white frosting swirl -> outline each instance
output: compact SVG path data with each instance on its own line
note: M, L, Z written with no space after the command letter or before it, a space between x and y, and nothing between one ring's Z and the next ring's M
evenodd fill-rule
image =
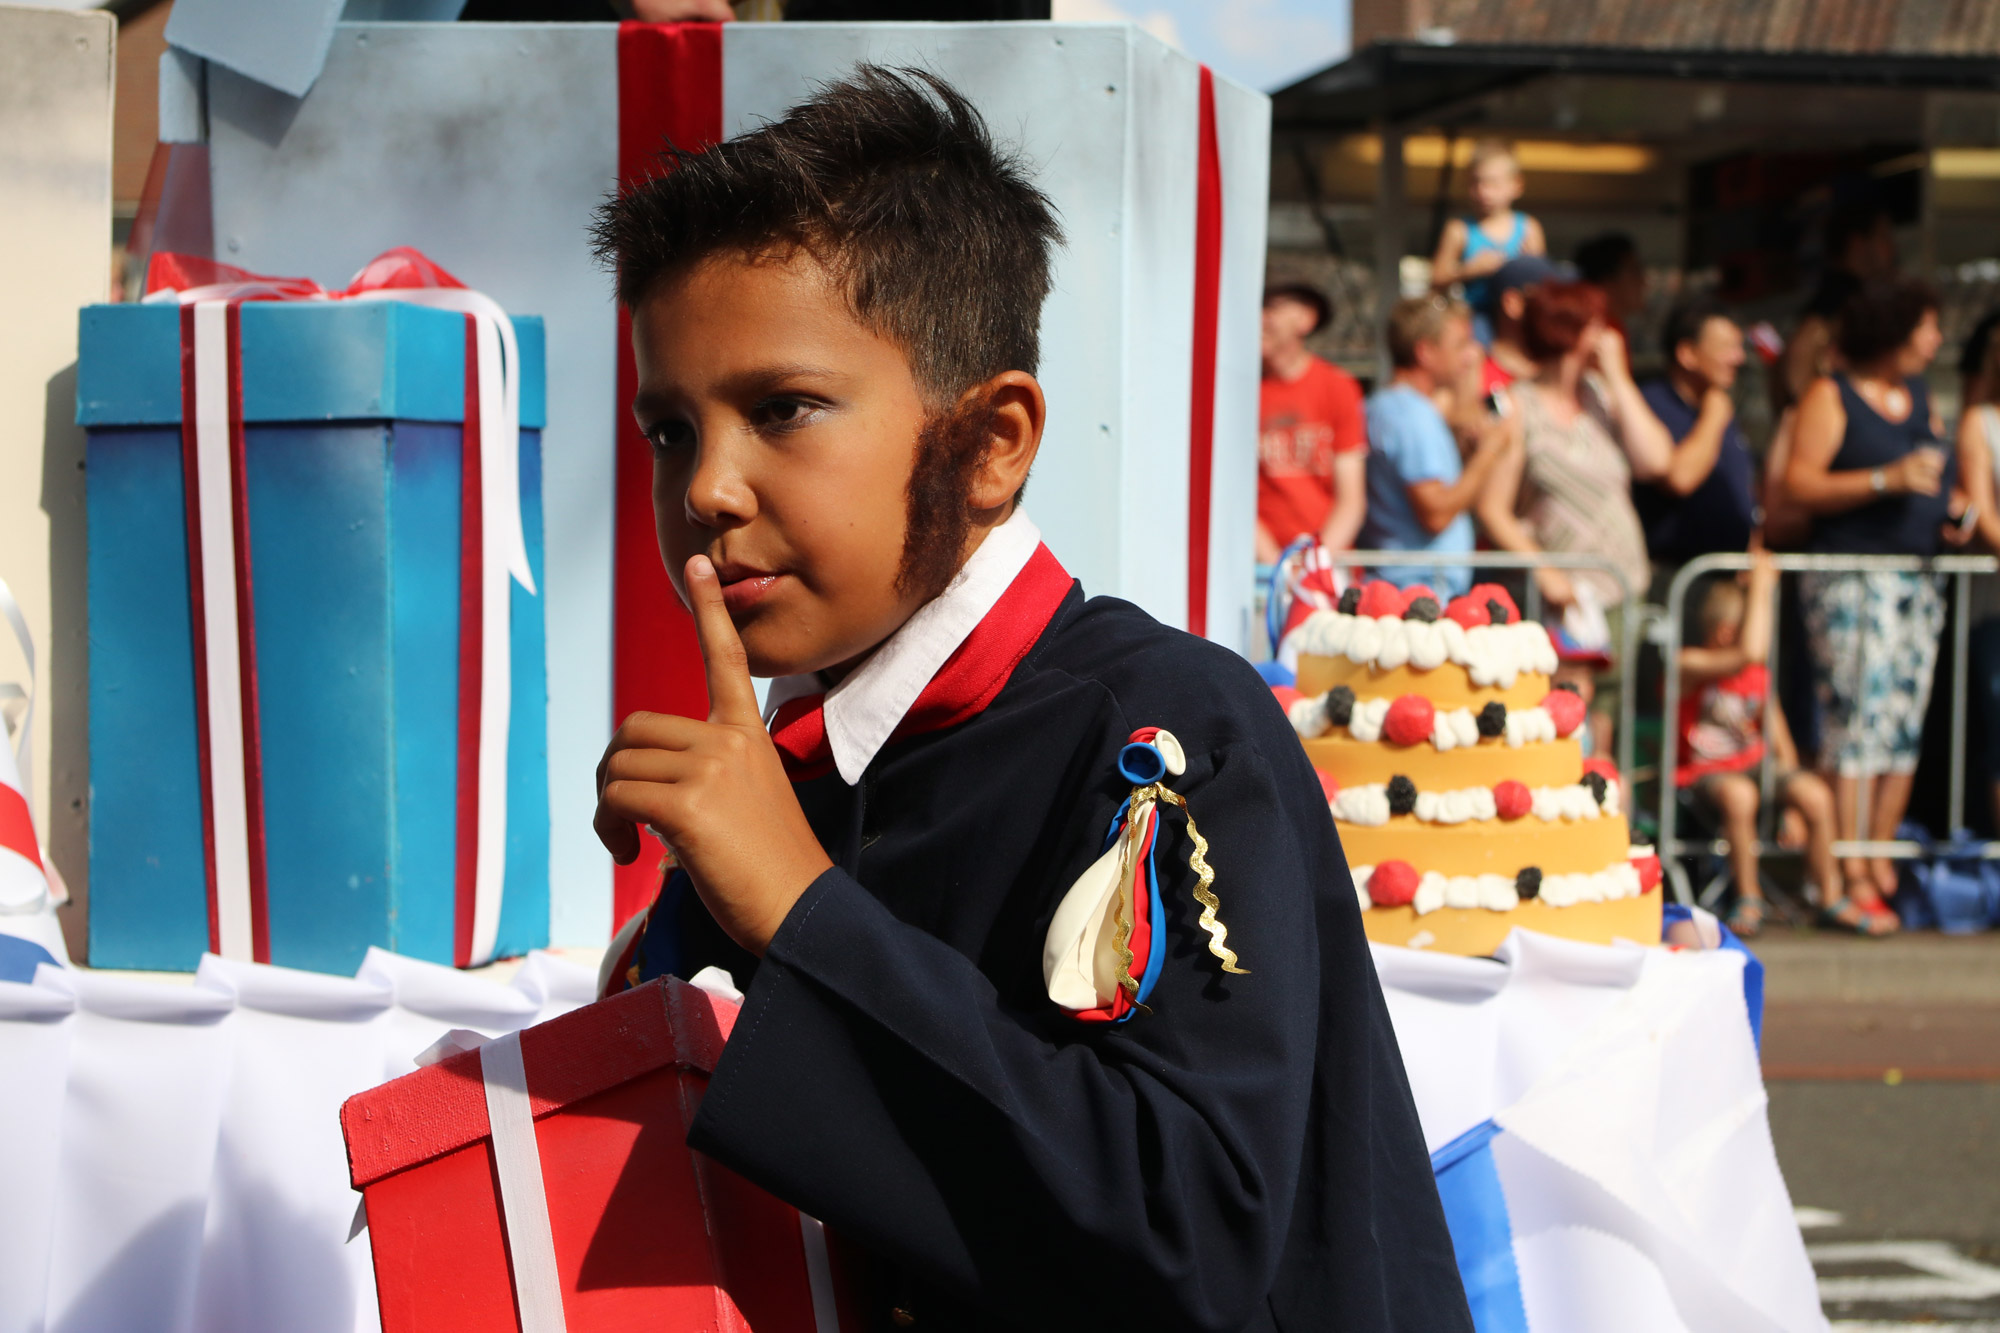
M1479 886L1476 878L1469 876L1451 876L1446 879L1444 898L1446 907L1462 909L1477 908L1480 904Z
M1380 739L1382 727L1392 701L1384 698L1355 701L1350 715L1349 730L1354 739L1364 742L1373 742Z
M1444 710L1437 710L1434 715L1431 743L1440 752L1449 751L1457 746L1457 739L1450 722L1450 714Z
M1503 734L1507 744L1513 748L1520 748L1529 743L1552 741L1558 738L1554 719L1544 707L1538 706L1528 709L1510 710L1506 716Z
M1481 739L1476 714L1470 709L1460 708L1447 713L1453 738L1459 747L1470 748L1477 745Z
M1515 881L1496 874L1449 877L1437 872L1423 872L1411 905L1419 916L1447 907L1505 912L1522 905ZM1559 908L1587 902L1601 902L1641 896L1643 887L1636 867L1626 860L1599 872L1543 876L1539 891L1540 898L1551 907ZM1363 909L1373 905L1366 891L1374 866L1353 868L1352 873Z
M1342 651L1351 660L1359 664L1370 665L1375 663L1385 644L1385 627L1400 622L1384 618L1354 617L1355 623ZM1315 615L1331 614L1339 616L1340 612L1320 612Z
M1309 739L1318 737L1331 730L1332 725L1327 712L1325 695L1312 698L1301 698L1293 702L1287 710L1288 719L1296 733L1302 738Z
M1497 816L1497 809L1491 788L1466 788L1439 792L1418 792L1413 815L1422 822L1442 824L1456 824L1471 821L1494 820Z
M1390 807L1385 784L1365 784L1340 789L1329 805L1336 820L1356 825L1375 826L1386 824L1390 817Z
M1538 623L1526 621L1476 627L1469 631L1448 617L1432 622L1350 615L1336 610L1318 610L1295 632L1300 652L1318 656L1344 656L1357 663L1387 670L1406 664L1428 671L1448 660L1467 669L1475 685L1511 688L1521 671L1552 674L1558 662L1547 632Z
M1485 786L1454 789L1418 791L1411 813L1419 822L1444 825L1497 820L1498 814L1493 790ZM1589 820L1618 814L1607 792L1607 804L1600 808L1588 784L1536 788L1531 791L1531 813L1546 822ZM1343 787L1329 804L1337 821L1378 827L1391 817L1385 783Z
M1377 669L1385 671L1405 665L1411 659L1410 630L1412 622L1400 619L1385 619L1380 620L1382 627L1382 644L1374 663Z
M1440 622L1408 621L1409 665L1421 670L1431 670L1443 665L1449 658L1449 650L1443 633L1438 626ZM1456 624L1448 621L1440 623Z
M1476 714L1469 708L1435 710L1430 742L1440 752L1477 746L1481 741ZM1326 695L1313 699L1300 699L1288 708L1288 716L1297 734L1309 739L1325 734L1334 729L1326 705ZM1377 698L1355 701L1347 728L1354 739L1371 743L1380 739L1382 724L1393 701ZM1540 728L1530 724L1522 730L1523 737L1540 732ZM1548 739L1553 739L1551 722Z
M1579 784L1574 786L1535 788L1532 793L1532 813L1546 822L1587 820L1596 819L1604 814L1590 788L1585 785Z

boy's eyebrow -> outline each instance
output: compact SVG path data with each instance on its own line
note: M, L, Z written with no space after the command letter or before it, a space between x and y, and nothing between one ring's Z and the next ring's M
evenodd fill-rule
M787 383L807 380L831 387L847 381L851 376L846 372L805 363L778 363L747 368L722 377L711 387L723 396L734 399L752 397ZM641 415L664 409L669 399L676 396L664 385L642 383L633 403L634 411Z

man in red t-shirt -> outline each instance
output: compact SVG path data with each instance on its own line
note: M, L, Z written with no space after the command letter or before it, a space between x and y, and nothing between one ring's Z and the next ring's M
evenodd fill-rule
M1272 287L1265 292L1262 321L1257 556L1259 563L1274 563L1285 547L1301 536L1314 535L1330 550L1351 549L1361 526L1365 507L1366 432L1361 387L1352 376L1306 350L1305 339L1324 325L1332 310L1325 294L1303 283Z

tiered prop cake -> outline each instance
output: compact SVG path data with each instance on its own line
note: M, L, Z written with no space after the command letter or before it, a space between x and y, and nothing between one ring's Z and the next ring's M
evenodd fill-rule
M1515 925L1580 941L1658 943L1660 936L1659 864L1648 848L1631 848L1616 769L1604 760L1585 760L1575 734L1586 712L1578 694L1550 683L1558 659L1545 629L1521 618L1506 590L1485 584L1443 606L1429 588L1374 582L1345 593L1337 609L1317 611L1292 632L1298 652L1297 688L1277 690L1327 793L1361 902L1366 933L1376 942L1464 955L1490 954Z

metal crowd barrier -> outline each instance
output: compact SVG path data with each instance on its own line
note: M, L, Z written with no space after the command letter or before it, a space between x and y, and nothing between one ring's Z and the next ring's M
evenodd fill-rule
M1611 577L1621 591L1620 641L1616 664L1621 680L1616 739L1617 763L1620 773L1630 774L1635 716L1636 654L1641 609L1638 592L1609 560L1595 555L1549 552L1532 555L1492 551L1454 552L1358 550L1326 553L1329 561L1339 568L1407 567L1531 571L1542 568L1601 572ZM1541 600L1536 582L1528 578L1522 613L1525 619L1540 620Z
M1963 825L1967 725L1966 704L1971 577L2000 572L2000 560L1990 556L1773 555L1772 564L1780 574L1812 572L1926 572L1953 577L1954 596L1948 825L1954 829ZM1676 781L1679 745L1680 665L1681 633L1689 588L1704 575L1748 570L1753 563L1748 553L1703 555L1681 567L1669 585L1665 620L1663 726L1661 749L1658 854L1678 900L1687 904L1695 899L1680 858L1694 854L1726 855L1727 840L1686 841L1677 836L1679 792ZM1767 744L1760 772L1760 858L1800 853L1775 847L1773 834L1781 814L1775 808L1775 759ZM1922 854L1922 845L1908 840L1837 840L1832 847L1835 857L1913 858ZM1777 705L1778 635L1775 624L1767 667L1766 715ZM1867 830L1869 782L1856 784L1856 829ZM2000 858L2000 841L1983 845L1987 858Z

